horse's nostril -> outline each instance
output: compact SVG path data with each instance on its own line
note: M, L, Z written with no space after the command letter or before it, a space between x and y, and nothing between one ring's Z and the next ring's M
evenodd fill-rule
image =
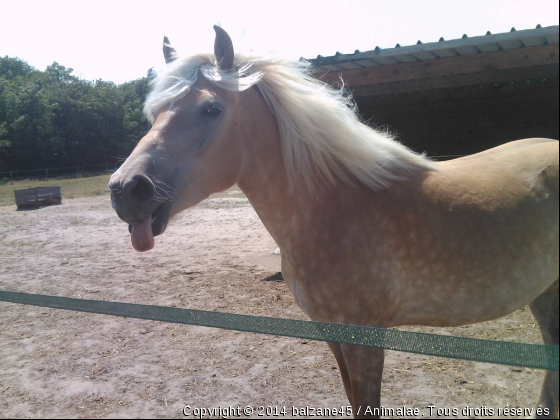
M135 175L134 177L125 183L123 187L123 191L124 195L130 199L135 199L142 203L148 202L153 198L154 194L154 188L153 184L147 176L141 175Z

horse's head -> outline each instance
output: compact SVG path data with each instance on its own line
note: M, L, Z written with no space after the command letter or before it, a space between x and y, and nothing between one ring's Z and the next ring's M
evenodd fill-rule
M154 246L154 237L164 232L170 217L206 198L213 193L225 190L235 184L238 179L242 164L242 124L237 124L240 112L239 89L222 89L205 77L197 77L200 68L184 69L175 59L175 50L164 39L164 56L168 65L167 77L156 81L152 95L147 102L147 112L155 120L153 126L118 171L113 174L109 183L112 204L119 217L130 225L132 244L137 251L148 251ZM208 56L205 65L213 71L216 78L226 79L229 74L236 71L233 67L234 54L231 39L224 30L216 26L215 57ZM185 71L191 72L192 80L185 82ZM233 76L230 83L235 83Z

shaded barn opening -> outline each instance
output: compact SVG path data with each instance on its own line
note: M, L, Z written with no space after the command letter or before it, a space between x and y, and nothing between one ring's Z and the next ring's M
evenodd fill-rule
M483 36L470 38L465 35L462 39L423 44L419 41L417 45L343 54L311 60L316 67L316 77L338 88L340 77L344 80L345 87L353 94L362 117L378 128L387 128L397 135L397 140L419 152L425 152L439 160L476 153L513 140L534 137L559 138L559 47L558 26L543 28L539 26L535 29Z

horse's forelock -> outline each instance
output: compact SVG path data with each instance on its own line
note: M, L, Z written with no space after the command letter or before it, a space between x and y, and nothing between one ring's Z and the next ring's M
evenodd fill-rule
M170 63L164 71L157 75L150 84L152 89L145 102L144 112L148 120L153 123L159 112L169 104L184 96L197 81L200 75L218 87L231 91L243 91L258 83L262 79L264 72L256 68L251 60L243 59L236 56L236 67L234 71L225 71L220 68L213 55L198 55L176 60Z

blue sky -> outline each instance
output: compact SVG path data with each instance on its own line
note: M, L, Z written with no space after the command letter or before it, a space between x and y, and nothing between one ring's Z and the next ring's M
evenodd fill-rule
M419 39L426 43L436 41L442 36L446 39L460 38L465 32L470 36L483 35L489 30L494 33L506 32L515 26L518 30L534 28L539 23L545 26L558 25L559 9L557 0L364 0L360 1L342 0L254 1L232 0L191 1L61 0L38 1L18 0L0 0L2 15L0 27L0 56L18 56L41 70L54 61L74 69L74 74L91 80L100 78L120 83L144 76L150 67L161 68L163 64L161 45L163 36L167 34L178 50L184 52L211 51L213 44L213 24L220 23L242 48L273 51L296 58L332 55L337 51L344 53L371 50L377 45L383 48L414 44Z

